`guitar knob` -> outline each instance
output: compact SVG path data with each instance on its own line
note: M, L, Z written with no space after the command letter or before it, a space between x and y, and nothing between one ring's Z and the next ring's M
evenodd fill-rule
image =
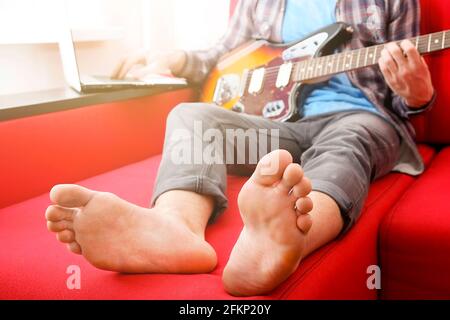
M233 106L232 111L239 113L244 113L244 111L245 111L243 106L241 104L237 104Z

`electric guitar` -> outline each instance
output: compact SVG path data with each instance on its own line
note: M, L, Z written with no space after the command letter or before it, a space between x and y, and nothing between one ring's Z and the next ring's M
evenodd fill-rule
M297 105L297 101L304 84L322 82L337 74L371 66L377 64L385 45L379 45L333 54L336 49L351 39L353 29L344 23L335 23L320 30L300 41L285 45L276 45L264 40L255 40L241 46L223 57L207 79L202 91L201 101L215 104L237 112L252 114L276 121L295 121L299 117ZM450 48L450 30L410 39L422 55L428 53Z

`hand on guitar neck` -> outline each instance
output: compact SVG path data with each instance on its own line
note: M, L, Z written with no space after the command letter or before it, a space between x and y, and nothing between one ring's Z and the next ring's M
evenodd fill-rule
M409 40L405 40L399 45L395 43L391 43L387 44L381 53L381 57L379 61L379 65L387 83L394 92L405 100L406 104L411 108L420 108L427 104L432 100L434 93L431 76L428 66L415 46Z
M120 60L113 72L111 76L112 79L123 79L127 76L136 79L141 79L150 75L169 75L178 74L183 68L186 62L186 54L182 51L174 51L167 53L161 53L151 54L146 51L142 51L130 55Z

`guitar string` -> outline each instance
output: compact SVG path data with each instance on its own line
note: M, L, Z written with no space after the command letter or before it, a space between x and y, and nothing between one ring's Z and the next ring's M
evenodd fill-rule
M376 58L380 55L380 49L384 48L385 44L371 47L358 49L348 52L343 52L338 54L325 56L296 62L293 62L293 68L302 66L304 70L308 73L314 61L318 64L324 65L325 61L331 57L331 61L325 64L334 64L331 68L332 71L336 66L336 61L338 65L336 69L336 73L347 71L346 69L352 69L354 68L375 65L376 62L359 65L358 64L354 65L353 61L348 68L344 67L348 64L342 64L342 67L340 66L341 62L345 62L346 58L350 56L352 60L356 57L360 57L366 53L370 54L370 51L377 51ZM441 42L429 44L432 40L434 35L442 37L444 32L437 33L413 38L413 42L415 38L418 45L416 46L421 52L435 51L443 48ZM269 67L265 68L264 77L279 73L280 65L275 67ZM446 38L443 46L447 46L450 42L450 38ZM253 72L261 68L257 68L249 71L249 76L253 75ZM320 74L317 76L324 76L328 73ZM424 40L429 43L420 43ZM448 34L450 31L446 31ZM328 67L325 65L325 69ZM309 77L304 79L310 79ZM312 73L315 74L314 70ZM372 58L371 58L373 60L377 60Z

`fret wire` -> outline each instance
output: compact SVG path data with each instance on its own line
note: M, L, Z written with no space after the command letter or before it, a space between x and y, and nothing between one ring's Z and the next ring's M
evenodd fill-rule
M324 65L323 64L324 58L322 57L320 57L318 61L317 68L317 77L319 77L323 76L323 69Z
M341 71L343 72L347 71L348 67L347 66L349 65L348 61L349 57L349 53L347 52L343 52L343 60L342 67Z
M333 74L334 72L336 61L336 55L333 55L330 59L330 65L331 63L330 67L329 74Z
M346 58L346 54L345 53L341 53L342 61L340 65L339 71L340 73L344 71L345 71Z
M306 78L308 63L309 60L305 60L303 63L302 68L302 72L301 70L302 75L302 79L305 80Z
M360 62L362 50L360 48L358 51L358 56L357 63L356 67L360 68L358 67L360 67Z
M344 72L346 68L346 63L347 55L345 52L340 54L342 54L342 64L340 70L340 72Z
M323 56L323 65L322 72L321 76L323 76L327 75L327 68L328 64L329 56L325 56L324 58Z
M336 73L340 73L342 71L341 62L342 59L340 58L344 58L343 57L341 52L338 56L337 61Z
M298 64L294 63L293 66L291 73L292 71L292 79L293 81L297 81L298 79Z
M339 73L340 69L340 62L341 54L338 54L336 57L336 66L335 66L336 68L334 73Z
M442 47L442 49L444 49L446 45L445 41L446 43L446 33L448 32L443 32L443 36Z
M351 52L346 56L350 57L350 62L348 64L348 68L347 66L346 71L352 69L353 55L353 53Z
M331 73L330 72L329 68L331 65L331 55L329 56L327 56L326 61L325 70L325 74Z
M299 78L302 80L306 79L305 78L304 70L305 70L306 61L301 61L299 64Z
M297 80L299 81L303 80L301 75L301 71L303 63L304 62L298 62L297 64L296 62L297 68Z
M332 61L332 55L330 55L326 60L326 74L330 74L331 73Z
M324 56L323 59L323 66L321 76L325 76L327 73L327 68L329 56Z
M296 71L295 75L296 81L300 81L301 80L300 77L300 69L301 65L300 62L296 62L298 63L294 63L295 67L296 67Z
M315 58L317 59L314 59L312 69L313 67L312 71L312 75L311 73L312 78L316 78L317 68L319 62L319 58Z
M325 75L326 73L326 66L327 66L326 62L328 57L327 56L323 56L325 57L322 57L322 66L320 74L321 77Z
M378 46L375 46L374 52L373 55L373 59L372 63L375 64L376 62Z
M318 62L316 57L314 60L313 58L312 69L311 74L311 78L315 78L316 69L317 63Z
M373 47L370 47L368 50L368 57L367 61L366 66L370 65L369 59L373 59Z
M343 59L344 57L342 65L342 71L347 71L348 67L347 67L349 63L348 64L349 54L347 53L343 53Z
M318 67L320 63L320 58L316 58L318 59L315 59L315 62L313 66L313 76L315 79L318 75L317 73L319 69L318 68Z
M432 37L431 33L428 37L428 52L432 51L431 50L431 37L432 39L431 35Z
M352 67L355 68L357 68L358 62L358 50L355 50L353 54L354 54L354 58L352 60L353 64L352 62Z
M306 59L304 62L303 60L300 64L300 68L299 66L300 72L300 79L303 80L305 79L305 73Z
M363 49L365 50L365 57L364 66L367 66L368 57L369 53L369 49L367 48Z
M306 65L305 79L309 79L309 75L311 68L311 60L307 60Z
M329 67L328 73L330 74L334 73L333 72L335 57L333 54L332 56L330 56L328 63L329 64L328 69Z
M360 61L364 59L363 54L364 56L364 49L359 49L359 53L358 66L360 69L363 65L363 61Z
M302 74L302 79L304 80L306 79L306 75L307 69L308 60L305 60L303 63L301 72Z
M320 63L320 58L316 58L315 61L313 69L313 78L316 78L318 75L318 71L319 71L318 67Z
M325 59L322 57L320 57L319 60L318 65L318 69L317 76L319 77L323 76L323 71L324 67L323 63Z

